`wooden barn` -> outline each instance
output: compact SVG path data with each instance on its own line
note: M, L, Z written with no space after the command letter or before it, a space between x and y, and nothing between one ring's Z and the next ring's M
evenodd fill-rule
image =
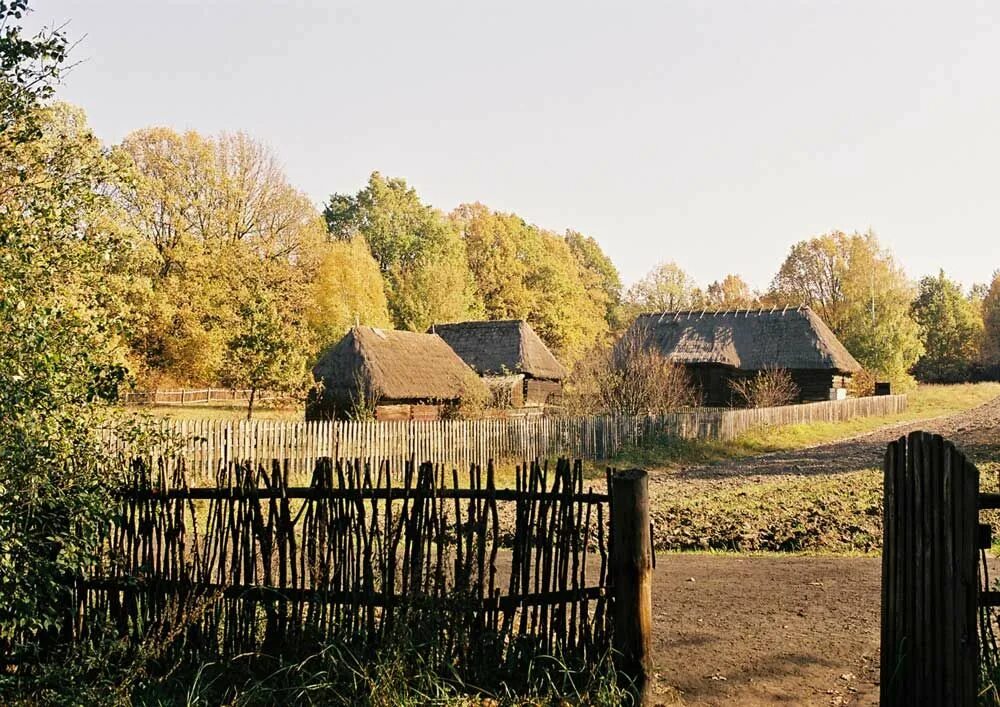
M487 400L488 390L472 369L461 360L442 338L436 335L358 326L353 328L339 341L324 352L313 369L314 379L321 384L319 390L310 394L306 406L306 420L347 419L355 417L359 400L369 400L377 420L437 419L449 409L468 399Z
M788 370L798 388L800 402L821 401L845 397L849 379L862 368L825 323L808 307L776 309L713 311L680 311L640 315L632 326L632 333L644 338L646 345L657 347L673 361L684 364L701 390L706 406L726 406L737 403L729 382L735 378L751 376L766 368L782 368Z
M560 402L563 382L568 372L525 320L500 320L496 321L471 321L436 325L430 330L438 335L474 370L478 373L492 390L495 403L503 407L540 409Z

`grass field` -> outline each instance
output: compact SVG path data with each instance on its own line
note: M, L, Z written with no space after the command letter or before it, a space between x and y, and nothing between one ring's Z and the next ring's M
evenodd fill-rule
M246 406L198 405L188 406L140 406L127 408L128 410L158 418L174 420L230 420L237 421L246 419ZM295 422L304 422L304 408L299 406L294 408L285 407L277 408L255 407L253 414L253 420L271 420Z
M652 470L667 470L728 459L735 459L773 452L794 450L845 439L892 425L945 416L974 408L1000 396L1000 382L951 385L920 385L908 397L907 411L897 415L861 418L843 422L821 422L760 429L747 433L732 441L699 441L664 438L626 449L609 462L615 467L636 466Z

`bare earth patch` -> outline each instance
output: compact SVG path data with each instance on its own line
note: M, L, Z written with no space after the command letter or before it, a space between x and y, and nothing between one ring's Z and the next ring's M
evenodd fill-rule
M680 554L660 552L654 576L654 648L661 702L679 701L691 705L873 705L878 703L878 658L880 591L880 557ZM652 472L651 487L654 515L658 505L675 505L692 496L712 497L713 492L732 492L731 498L756 499L750 489L761 484L771 496L804 481L858 483L863 474L882 476L879 470L886 442L918 429L939 433L961 446L982 469L982 488L996 488L1000 461L1000 398L972 410L947 417L895 426L848 440L811 448L670 471ZM819 508L830 501L820 494L808 500ZM990 575L997 576L1000 565L994 560ZM664 530L661 516L657 545Z

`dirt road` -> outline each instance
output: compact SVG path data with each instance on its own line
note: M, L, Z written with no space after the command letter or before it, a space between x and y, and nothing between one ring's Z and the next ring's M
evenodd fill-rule
M874 557L749 556L660 553L654 577L654 649L657 666L659 697L666 705L678 700L687 705L877 705L880 588L880 558ZM1000 398L981 407L948 417L896 426L837 443L651 475L651 490L655 510L656 495L682 493L693 486L743 483L758 478L840 473L880 466L885 443L917 428L939 433L960 445L976 460L1000 460Z
M675 688L683 705L868 705L878 703L876 652L879 644L879 558L753 557L673 554L659 556L654 579L654 650L660 699L669 704Z

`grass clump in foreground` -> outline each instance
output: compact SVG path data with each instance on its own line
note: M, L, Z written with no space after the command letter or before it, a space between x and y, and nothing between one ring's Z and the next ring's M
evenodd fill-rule
M45 705L170 706L229 705L233 707L260 707L277 704L383 707L430 705L468 706L569 705L609 707L634 703L628 684L615 669L610 652L590 659L556 657L533 649L517 638L516 658L488 658L496 647L487 640L472 645L465 659L449 659L450 652L428 631L399 627L377 643L364 645L334 640L315 642L304 636L277 656L254 652L228 658L200 657L199 642L189 643L183 626L175 626L165 633L153 626L137 646L123 639L64 644L13 673L0 671L0 704L27 707ZM447 613L438 613L436 619L444 622Z

